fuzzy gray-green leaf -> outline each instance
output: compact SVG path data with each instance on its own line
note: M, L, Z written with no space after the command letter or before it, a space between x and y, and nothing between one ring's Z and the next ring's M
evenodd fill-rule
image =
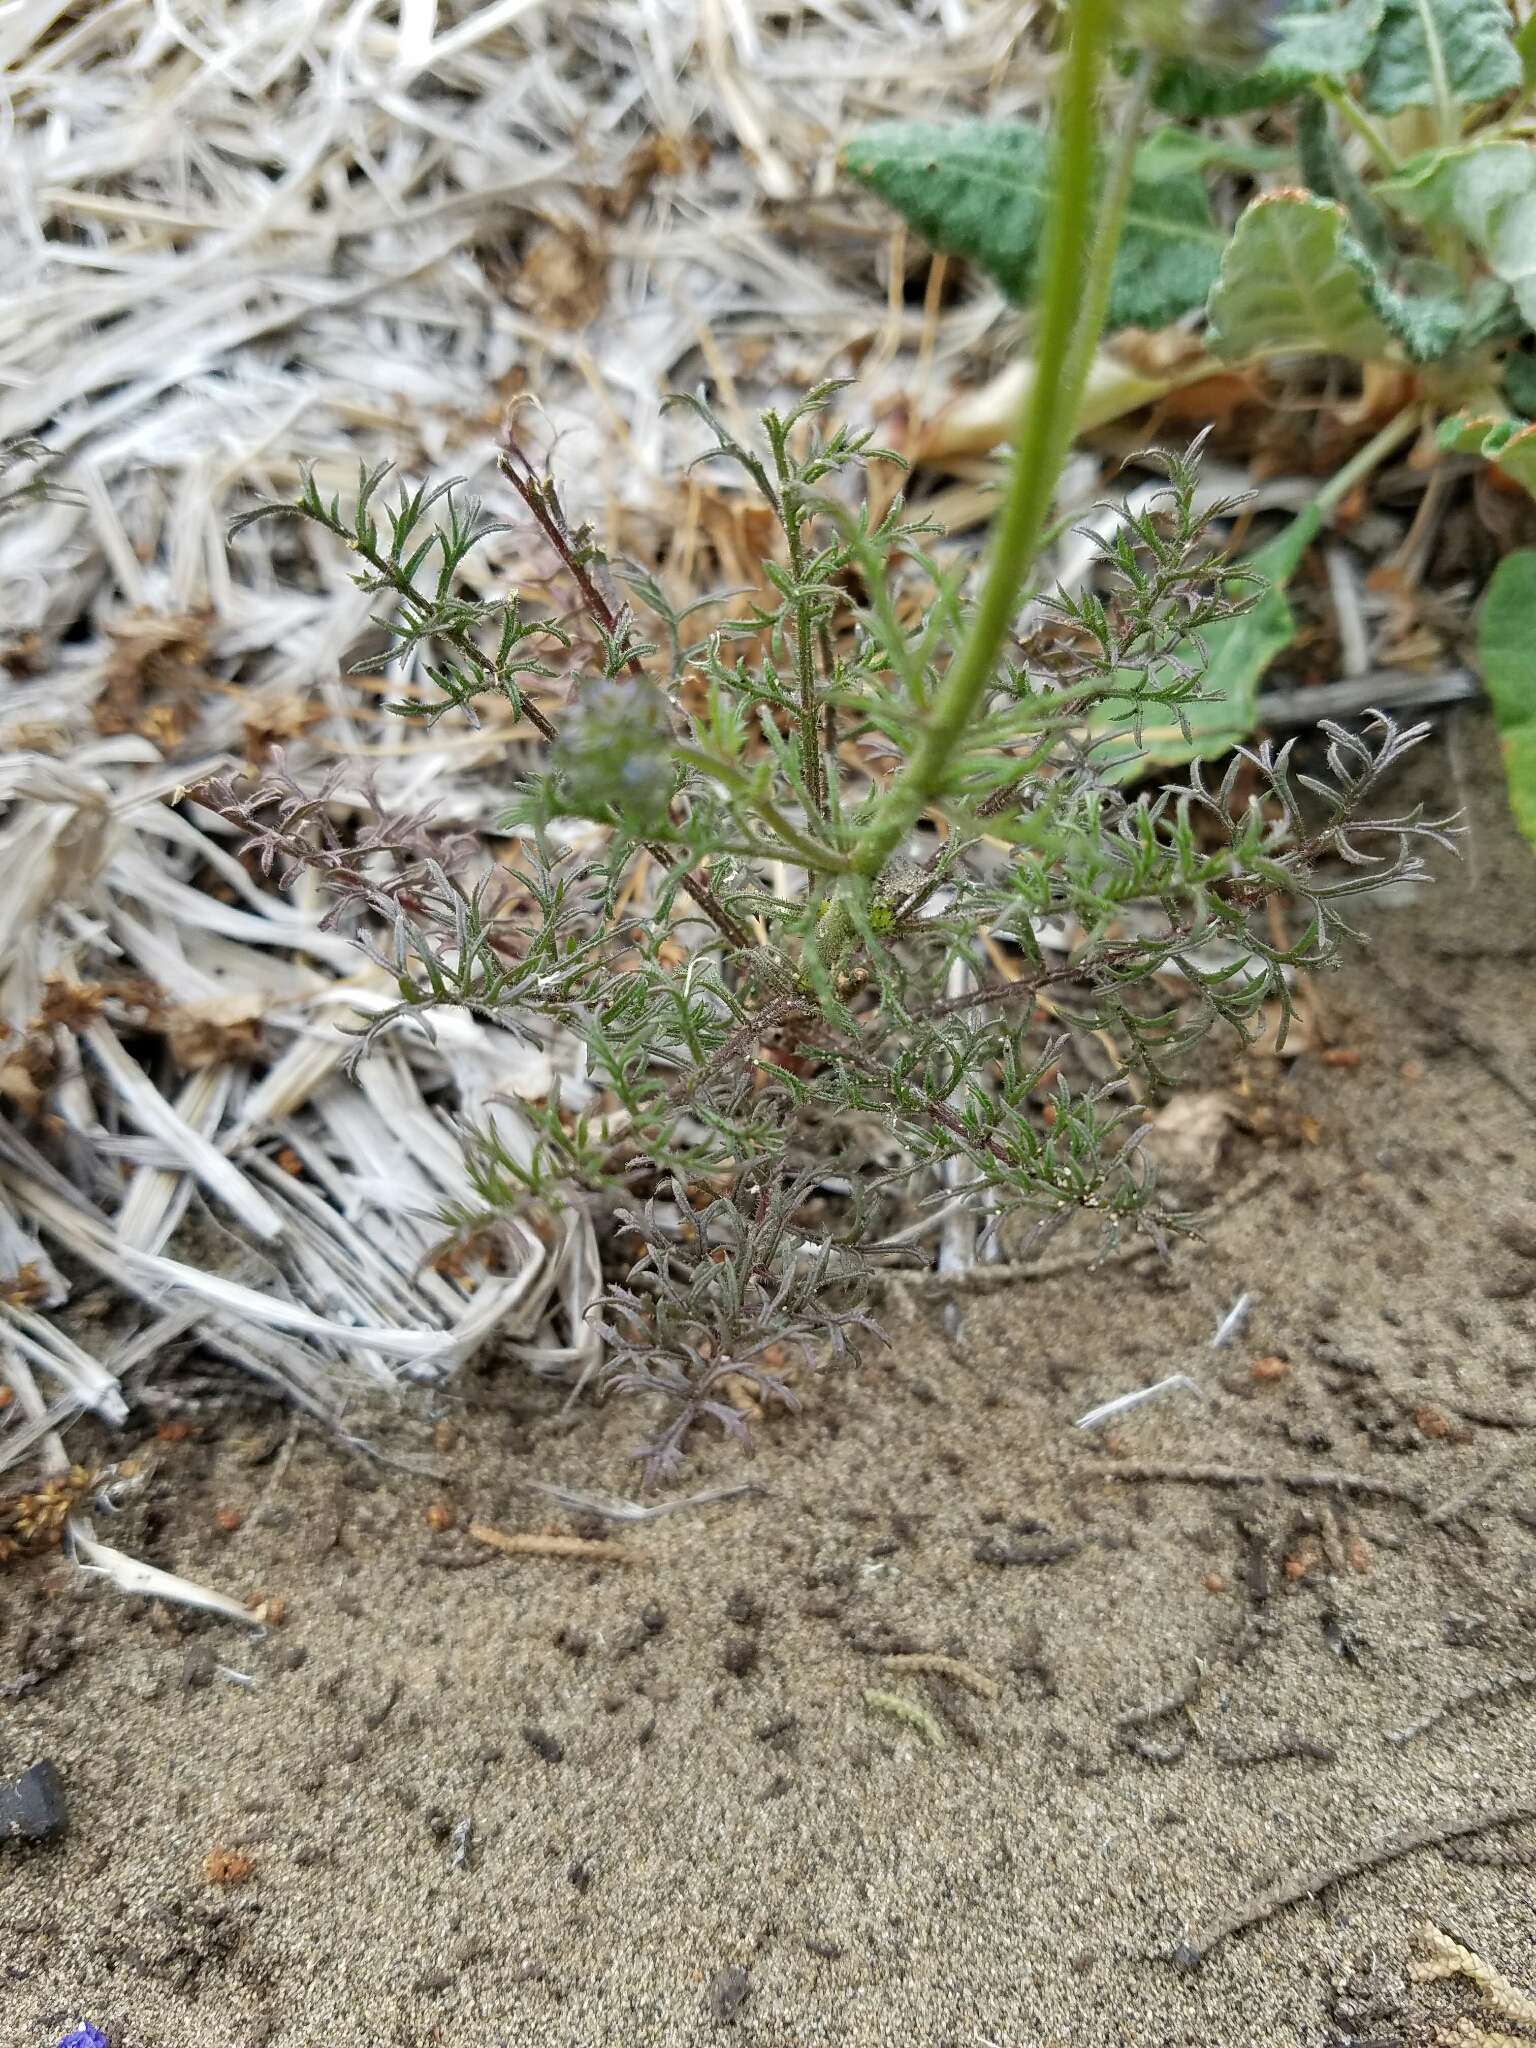
M905 123L879 127L855 139L843 153L846 169L894 208L937 249L963 256L985 268L1015 303L1027 302L1052 194L1050 142L1043 132L1025 123L965 122L948 125ZM1202 180L1191 174L1134 179L1111 287L1107 326L1161 328L1203 303L1217 275L1222 243Z
M1364 100L1371 112L1388 115L1413 106L1474 105L1497 98L1521 84L1521 59L1514 40L1510 15L1504 0L1388 0L1379 31L1364 67Z
M1347 218L1340 206L1297 191L1281 191L1256 200L1241 216L1222 262L1220 278L1210 300L1212 346L1224 356L1239 357L1261 352L1333 353L1365 361L1388 352L1389 332L1373 305L1361 272L1369 261L1347 235Z
M1479 663L1499 734L1513 813L1522 832L1536 846L1536 671L1530 657L1536 633L1536 550L1520 550L1506 557L1497 568L1483 603L1478 630Z
M1468 310L1464 301L1453 295L1424 295L1401 292L1393 288L1360 250L1355 265L1370 306L1412 364L1425 364L1440 360L1454 350L1462 340Z
M1181 119L1203 119L1255 110L1290 98L1319 78L1340 84L1364 67L1389 0L1348 0L1339 8L1330 0L1307 0L1290 8L1277 23L1273 44L1260 65L1242 72L1183 58L1165 66L1158 76L1154 96L1159 107Z
M1485 258L1496 277L1508 286L1527 325L1536 328L1536 147L1510 139L1429 152L1409 162L1397 176L1380 184L1379 194L1404 216L1426 227L1453 227L1465 235Z

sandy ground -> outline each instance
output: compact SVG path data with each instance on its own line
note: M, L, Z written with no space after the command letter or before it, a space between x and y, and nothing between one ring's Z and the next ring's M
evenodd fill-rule
M752 1496L615 1532L632 1565L504 1558L468 1540L464 1522L555 1528L523 1476L629 1492L636 1418L621 1409L560 1418L558 1396L489 1361L448 1398L380 1426L387 1451L436 1459L440 1479L410 1478L303 1434L284 1463L282 1416L233 1412L186 1441L130 1443L155 1474L126 1513L125 1545L244 1596L282 1595L288 1616L261 1640L152 1610L41 1564L9 1573L0 1592L0 1684L52 1671L0 1705L0 1767L53 1756L70 1788L72 1831L57 1847L0 1851L0 2043L39 2048L89 2018L120 2048L312 2048L332 2039L395 2048L636 2048L734 2039L743 2048L1082 2048L1429 2042L1479 2002L1469 1983L1405 1981L1427 1917L1529 1989L1536 1985L1534 1828L1474 1836L1478 1863L1420 1848L1231 1935L1193 1972L1165 1959L1276 1882L1459 1816L1536 1801L1536 1688L1469 1702L1406 1742L1389 1738L1465 1689L1536 1667L1536 1033L1536 869L1500 815L1488 734L1470 717L1460 734L1478 818L1467 858L1425 898L1371 917L1387 982L1356 968L1324 989L1329 1040L1359 1063L1243 1061L1247 1119L1218 1170L1218 1196L1269 1160L1277 1175L1165 1268L1137 1262L975 1297L951 1339L935 1303L890 1311L891 1350L813 1386L804 1414L763 1430ZM1360 1475L1385 1491L1344 1495L1123 1476L1134 1463ZM1089 1438L1070 1426L1095 1401L1177 1369L1197 1375L1206 1400L1174 1395ZM881 1662L893 1650L959 1657L997 1697ZM1241 1338L1213 1354L1210 1333L1240 1290L1256 1298ZM727 1448L703 1446L690 1487L742 1476ZM210 1883L204 1859L222 1850L251 1860L245 1883ZM1423 1513L1483 1480L1487 1495L1444 1527ZM928 1730L869 1708L871 1687L922 1708ZM1117 1718L1176 1694L1187 1704L1130 1725ZM434 1502L461 1526L433 1534Z

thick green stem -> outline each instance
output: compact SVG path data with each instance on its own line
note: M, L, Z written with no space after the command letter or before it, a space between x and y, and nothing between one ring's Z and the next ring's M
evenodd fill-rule
M877 878L929 804L943 789L947 767L988 687L1048 517L1100 329L1128 171L1121 178L1113 168L1104 193L1109 201L1119 185L1119 203L1094 227L1099 88L1118 0L1076 0L1058 103L1053 200L1042 265L1033 380L1019 424L1011 483L996 526L991 560L968 630L937 695L924 737L860 836L853 867L865 884Z
M1324 517L1332 514L1359 482L1371 473L1381 461L1412 434L1420 424L1424 411L1423 403L1416 401L1404 407L1318 490L1315 500L1316 507Z
M1314 82L1314 90L1331 105L1362 140L1379 169L1389 176L1401 170L1400 162L1375 123L1349 92L1331 81L1320 78Z

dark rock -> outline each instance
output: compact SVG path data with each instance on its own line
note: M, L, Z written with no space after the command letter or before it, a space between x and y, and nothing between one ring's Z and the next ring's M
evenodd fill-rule
M46 1759L36 1763L14 1780L0 1785L0 1841L48 1842L61 1838L67 1830L68 1822L62 1781L53 1763Z
M1525 1259L1536 1260L1536 1204L1524 1204L1500 1218L1495 1224L1495 1235L1507 1249Z
M711 2017L719 2024L731 2023L736 2019L749 1991L748 1971L738 1963L723 1968L713 1980L709 1988L708 2001Z
M722 1654L722 1662L727 1672L736 1677L743 1678L749 1674L758 1662L759 1650L757 1643L751 1637L739 1636L726 1641Z
M183 1661L182 1672L182 1685L189 1690L203 1690L210 1686L215 1673L215 1657L211 1648L206 1643L196 1642L188 1650Z
M1074 1539L1017 1544L1006 1544L993 1539L984 1539L974 1544L973 1555L977 1562L1001 1567L1018 1566L1047 1566L1076 1555L1084 1546Z
M558 1764L564 1759L563 1745L555 1736L536 1726L525 1725L522 1732L527 1743L541 1759L550 1764Z

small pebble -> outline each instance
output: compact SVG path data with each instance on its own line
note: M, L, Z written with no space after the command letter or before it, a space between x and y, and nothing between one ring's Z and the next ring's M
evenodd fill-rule
M203 1690L210 1686L215 1672L216 1659L210 1646L202 1642L195 1642L187 1651L182 1668L182 1684L188 1690Z
M749 1674L758 1662L759 1652L757 1643L751 1637L739 1636L729 1640L724 1647L722 1654L722 1662L727 1672L736 1677L743 1678Z
M713 1980L709 1988L708 2001L711 2015L716 2022L722 2024L734 2022L748 1994L749 1980L746 1968L736 1963L722 1969Z
M536 1726L525 1725L522 1732L527 1743L541 1759L550 1764L558 1764L564 1759L563 1745L555 1736Z
M62 1781L54 1764L47 1759L37 1762L12 1781L0 1783L0 1841L48 1842L61 1838L67 1830L68 1821Z

